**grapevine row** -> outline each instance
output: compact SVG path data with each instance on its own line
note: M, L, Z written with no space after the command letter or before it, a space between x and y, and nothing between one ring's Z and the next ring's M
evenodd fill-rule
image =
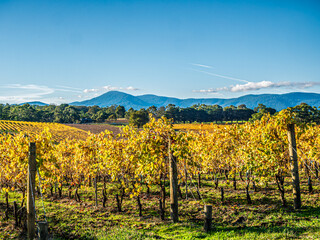
M247 182L247 201L251 201L248 189L250 184L264 186L271 182L276 182L284 205L286 201L284 191L284 179L290 175L290 169L287 134L287 124L295 122L295 117L289 110L284 110L275 116L266 115L259 121L237 125L212 125L210 130L192 131L175 131L170 121L164 118L156 120L152 118L142 129L138 130L130 126L124 127L119 135L106 131L97 135L91 134L84 140L79 140L66 138L58 142L53 138L50 129L46 128L43 132L31 136L21 132L17 134L0 134L0 190L6 194L10 191L18 190L25 194L26 188L28 149L29 142L36 142L37 148L37 158L40 174L44 180L43 190L52 192L53 186L57 186L61 195L63 187L67 186L70 194L74 190L76 198L80 201L79 189L89 184L96 177L102 178L104 182L111 181L117 186L117 200L119 204L124 194L137 198L138 202L142 190L153 185L159 186L160 195L163 191L165 179L168 175L168 151L171 151L178 164L178 177L180 185L188 179L203 175L211 176L218 187L218 177L223 173L227 179L233 180L236 189L236 174ZM299 125L296 130L297 134L298 150L300 167L304 167L309 177L313 174L318 175L317 169L319 164L320 130L318 125ZM105 186L102 195L106 195ZM171 142L170 149L168 143L169 138ZM166 197L162 194L161 201Z

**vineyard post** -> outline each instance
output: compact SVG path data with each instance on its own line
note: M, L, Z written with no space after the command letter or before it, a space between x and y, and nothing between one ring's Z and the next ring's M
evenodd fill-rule
M15 222L15 226L18 226L18 206L16 201L13 202L14 208L14 214Z
M94 179L94 183L95 193L95 206L98 207L98 198L97 183L97 174Z
M39 230L39 240L47 240L49 238L48 231L48 223L45 221L40 221L42 222L38 222Z
M179 221L178 212L178 189L177 170L177 164L176 159L171 152L171 140L169 136L168 152L169 158L170 178L170 194L171 218L174 223L178 222Z
M205 205L204 214L205 212L205 220L204 229L206 233L207 231L207 233L211 231L212 227L212 205Z
M184 165L185 179L185 187L186 195L186 199L188 199L188 176L187 169L186 165L187 167L187 162L185 161Z
M29 144L29 158L28 162L29 166L28 167L27 188L27 221L28 239L34 239L35 235L35 184L36 164L36 144L33 142Z
M301 207L301 202L300 183L299 178L298 161L296 145L295 130L295 125L293 124L288 124L287 128L288 130L289 151L291 169L293 185L294 205L295 210L296 209L300 209Z

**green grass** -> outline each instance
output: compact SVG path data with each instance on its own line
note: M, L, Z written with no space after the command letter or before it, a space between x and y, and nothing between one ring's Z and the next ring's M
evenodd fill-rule
M54 239L251 239L320 239L320 207L319 200L320 186L316 185L312 194L308 194L306 183L301 182L303 208L297 211L293 210L292 190L288 181L286 185L286 196L288 203L288 207L282 207L279 195L275 185L270 184L268 192L262 187L256 192L250 192L254 204L248 205L245 198L244 183L238 180L238 190L233 190L232 185L223 180L219 185L224 187L226 200L222 203L220 199L220 189L214 189L211 181L203 179L203 186L200 190L204 200L193 199L190 195L188 200L179 198L180 223L172 224L169 219L169 199L166 200L166 221L159 220L157 186L152 186L150 195L142 194L143 214L142 219L138 215L136 200L125 197L123 207L123 212L117 213L113 190L109 196L106 208L103 208L101 201L98 208L94 208L94 193L92 188L85 188L80 190L81 200L80 204L73 199L67 199L66 187L63 198L52 197L46 196L44 203L47 214L50 233ZM19 239L25 236L21 228L15 228L12 212L8 221L3 220L5 206L3 193L0 198L0 239ZM208 234L203 231L203 203L213 205L213 230ZM21 199L20 193L10 193L9 200L11 205L14 200L20 203ZM43 212L41 206L41 201L37 199L37 212L40 218L43 219ZM185 192L182 186L183 198ZM196 195L195 188L193 194Z

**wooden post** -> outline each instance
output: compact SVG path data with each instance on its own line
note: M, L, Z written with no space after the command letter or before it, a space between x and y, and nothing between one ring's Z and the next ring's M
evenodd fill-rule
M178 212L178 189L177 170L177 165L175 157L172 155L171 150L171 140L169 136L168 153L169 157L170 177L170 201L171 213L170 211L172 221L175 223L179 221Z
M313 191L312 183L311 176L309 176L308 179L308 187L309 193L312 193Z
M186 164L187 164L185 160L184 172L185 176L185 187L186 195L186 199L188 199L188 176Z
M212 227L212 205L205 205L204 214L205 212L205 218L204 229L206 233L207 231L207 233L211 231Z
M201 185L201 174L199 170L198 172L198 181L197 182L199 191L200 191Z
M15 226L18 226L18 206L16 201L13 202L14 208L14 214L15 222Z
M39 231L39 240L47 240L49 239L48 232L48 223L45 221L41 222L43 221L39 222L38 221Z
M29 165L28 169L27 186L27 238L31 240L34 239L35 235L35 185L36 165L36 144L34 143L30 143L29 146Z
M288 129L288 133L289 149L290 161L292 177L293 186L294 204L294 208L296 209L300 209L301 207L301 202L300 183L299 179L298 160L296 146L295 132L295 128L294 124L288 124L287 129Z
M221 199L222 205L224 202L224 189L225 188L221 187Z
M97 182L97 176L95 176L94 181L95 195L95 206L98 207L98 197Z

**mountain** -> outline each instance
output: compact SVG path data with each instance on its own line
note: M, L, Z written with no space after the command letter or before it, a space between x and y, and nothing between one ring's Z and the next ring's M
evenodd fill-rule
M20 105L28 104L31 105L43 106L47 106L48 104L38 101L34 101L30 102L27 102L19 104Z
M269 94L247 95L236 98L227 99L215 98L201 98L197 99L193 98L186 99L182 99L160 96L148 94L149 95L134 96L126 93L115 91L110 91L92 99L79 102L70 103L70 105L83 106L90 106L97 105L101 107L105 107L113 105L122 105L127 109L132 108L136 109L147 108L153 105L157 107L166 106L169 104L173 104L180 107L189 107L195 104L201 104L212 105L217 104L223 107L232 105L237 106L244 103L248 108L254 109L260 103L273 108L279 111L279 110L298 105L303 102L313 106L320 107L320 94L314 93L304 93L298 92L283 94Z
M135 109L146 108L150 106L147 102L145 102L137 97L132 95L121 92L115 91L110 91L106 93L94 98L80 102L76 102L70 103L70 105L81 106L91 106L96 105L101 107L105 107L113 105L119 105L123 106L127 109L131 108L131 107Z

